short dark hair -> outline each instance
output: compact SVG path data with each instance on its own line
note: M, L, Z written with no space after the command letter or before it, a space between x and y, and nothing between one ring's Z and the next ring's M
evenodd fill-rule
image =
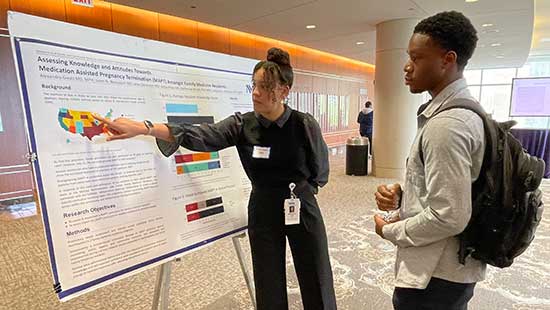
M418 23L414 29L414 33L424 34L430 37L441 47L449 51L454 51L457 55L457 63L460 71L465 68L475 49L478 39L476 30L468 18L461 13L456 11L449 11L447 12L442 12L427 18Z
M369 101L368 100L365 104L365 108L371 108L372 107L372 103Z

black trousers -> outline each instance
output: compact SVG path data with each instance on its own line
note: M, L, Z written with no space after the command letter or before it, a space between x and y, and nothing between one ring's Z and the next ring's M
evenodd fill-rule
M369 140L369 154L372 155L373 153L373 149L372 136L372 132L370 133L361 133L362 138L363 137L367 137Z
M396 287L393 296L393 305L395 310L467 310L468 303L473 296L475 283L463 284L465 283L457 283L437 278L432 278L429 283L426 289L422 289L402 288Z
M307 186L294 190L301 202L300 224L285 226L284 221L284 199L289 197L289 189L253 189L249 205L249 236L251 247L256 297L258 310L288 310L286 279L286 237L288 238L301 292L304 310L331 310L336 309L336 305L332 273L328 251L326 232L323 220L311 187Z

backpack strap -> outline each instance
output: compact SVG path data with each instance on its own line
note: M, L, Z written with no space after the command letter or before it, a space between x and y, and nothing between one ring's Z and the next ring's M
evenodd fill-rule
M472 100L464 98L457 98L452 100L448 103L442 108L435 112L432 116L432 118L441 113L448 110L457 109L464 109L469 110L475 113L483 120L484 128L487 128L486 122L488 121L488 117L486 113L480 104ZM419 138L419 155L422 165L424 165L424 159L422 145L422 134Z

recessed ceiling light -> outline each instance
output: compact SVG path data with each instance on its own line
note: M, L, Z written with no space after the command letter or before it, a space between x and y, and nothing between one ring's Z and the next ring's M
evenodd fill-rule
M483 27L491 27L494 25L491 23L486 23L481 26Z
M309 29L315 29L316 27L316 25L307 25L306 28Z
M465 0L465 2L470 3L476 2L479 0Z
M501 46L501 43L495 43L491 44L492 47L496 47Z
M355 43L358 45L363 45L366 43L362 41L359 41Z

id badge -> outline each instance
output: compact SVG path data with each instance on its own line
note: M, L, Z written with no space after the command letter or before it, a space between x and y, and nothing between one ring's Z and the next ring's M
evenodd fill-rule
M254 158L265 159L269 159L270 155L270 147L268 147L254 146L253 149L252 157Z
M289 199L285 199L284 203L285 217L285 225L295 225L300 223L300 209L301 203L299 199L297 198L291 198Z
M293 191L295 187L295 183L289 183L290 193L290 199L285 199L284 204L285 221L285 225L295 225L300 223L300 209L301 203L299 198L295 195Z

